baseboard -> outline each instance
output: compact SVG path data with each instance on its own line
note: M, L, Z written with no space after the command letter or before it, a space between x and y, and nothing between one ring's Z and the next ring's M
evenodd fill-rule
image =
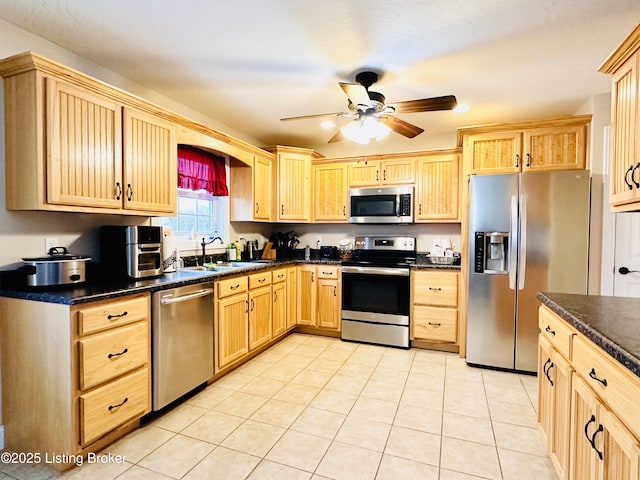
M0 425L0 450L3 450L4 448L4 426L2 425Z

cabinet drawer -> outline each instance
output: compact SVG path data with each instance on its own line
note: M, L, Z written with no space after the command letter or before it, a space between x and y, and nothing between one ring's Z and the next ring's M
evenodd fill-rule
M221 298L239 293L246 292L248 289L248 277L245 275L241 275L243 276L234 277L224 280L216 281L218 292L218 298Z
M576 371L590 387L608 406L611 410L636 436L640 436L640 417L637 412L637 397L640 390L640 378L633 374L589 340L581 335L576 335L573 341L573 365Z
M265 286L271 284L271 275L272 277L271 271L265 271L267 272L262 272L249 275L249 288L252 289Z
M339 267L320 265L317 269L317 274L318 278L333 279L338 279L340 275L340 269Z
M128 297L118 300L111 300L93 303L88 306L79 308L77 312L78 318L79 335L83 335L149 318L149 295L144 296Z
M413 323L413 339L441 342L450 342L455 343L457 340L457 309L416 305L414 308Z
M89 337L84 338L79 341L80 375L80 389L84 390L126 373L147 363L149 356L149 349L148 326L147 322L144 322L122 327Z
M413 291L415 304L428 305L448 306L453 307L457 307L458 285L458 274L454 272L414 272L414 278Z
M90 443L106 433L127 422L148 412L150 407L149 388L149 371L147 367L85 394L80 396L80 441L83 446Z
M539 311L539 327L542 335L567 359L571 359L571 353L572 339L575 334L574 330L545 306L540 306Z
M277 269L272 271L272 282L275 283L281 282L286 280L287 276L287 271L286 267L281 269Z

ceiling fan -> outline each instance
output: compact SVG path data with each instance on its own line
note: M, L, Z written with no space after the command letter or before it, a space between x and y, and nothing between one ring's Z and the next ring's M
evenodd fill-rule
M369 87L378 80L378 74L370 71L364 71L357 74L355 78L356 83L349 83L339 82L339 85L348 97L348 112L340 112L310 115L282 118L281 121L285 121L336 116L352 118L351 122L340 130L330 139L328 143L338 142L351 135L348 129L361 131L370 126L377 129L360 143L368 143L368 138L376 137L379 139L391 130L408 138L412 138L422 133L424 129L393 116L394 113L412 113L433 111L450 110L456 107L457 103L456 97L451 95L385 104L385 96L378 92L370 91ZM350 139L358 141L355 137Z

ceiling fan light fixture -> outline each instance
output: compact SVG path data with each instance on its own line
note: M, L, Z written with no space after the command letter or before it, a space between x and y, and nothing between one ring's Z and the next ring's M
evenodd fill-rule
M341 133L348 139L360 144L368 144L371 139L381 140L387 136L391 130L390 128L378 119L369 115L367 115L348 123L348 124L341 128Z

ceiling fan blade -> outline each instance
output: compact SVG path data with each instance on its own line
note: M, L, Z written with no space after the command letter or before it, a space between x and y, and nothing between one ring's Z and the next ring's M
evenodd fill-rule
M328 142L329 143L333 143L338 142L344 140L344 137L341 131L342 130L338 130L335 135L330 138Z
M400 102L391 104L395 109L395 113L413 113L446 110L452 110L457 105L457 101L455 95L446 95L448 96L435 97L423 99Z
M358 84L354 84L339 82L340 86L346 94L353 105L360 105L371 106L371 101L367 89L363 86Z
M413 138L423 132L424 132L424 129L400 119L392 116L386 116L379 118L382 122L394 131L408 138Z
M291 117L282 118L279 120L283 121L287 121L305 119L321 118L326 117L341 116L350 115L344 112L336 112L334 113L328 113L308 115Z

